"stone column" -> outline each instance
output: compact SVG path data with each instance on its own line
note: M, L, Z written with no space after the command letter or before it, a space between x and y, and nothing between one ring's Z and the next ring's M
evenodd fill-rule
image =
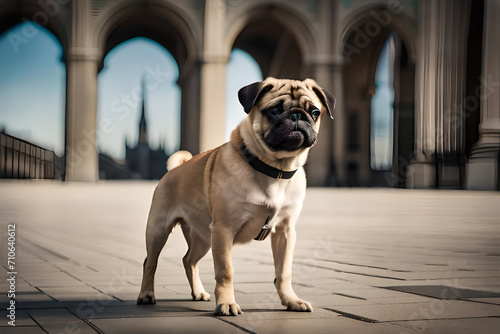
M336 58L337 60L334 66L333 79L333 93L336 98L336 105L334 114L332 142L333 156L333 169L334 167L333 175L335 178L333 181L335 186L345 186L345 181L347 177L346 172L346 163L345 159L347 146L346 128L348 125L345 115L347 114L344 108L344 98L343 73L344 57L339 54Z
M309 54L305 60L307 68L308 76L312 77L321 87L334 94L332 75L333 70L332 49L332 39L330 34L334 24L332 18L332 5L331 1L320 0L317 16L319 27L315 42L316 47L312 54ZM321 121L321 125L317 143L309 152L308 163L305 167L308 186L325 186L330 173L331 163L333 158L332 153L333 140L332 136L333 124L328 114L324 116Z
M97 58L90 54L72 52L66 57L67 82L66 87L66 140L65 144L66 150L66 170L65 181L80 181L95 182L98 178L98 154L96 144L97 100L97 73L98 63Z
M343 56L330 56L328 60L315 59L315 63L310 64L312 76L318 83L321 87L325 89L335 96L336 100L335 110L333 112L334 120L332 121L328 115L324 115L321 122L321 127L318 140L314 147L310 150L308 162L306 169L308 182L308 186L339 186L344 179L345 175L345 164L343 163L345 154L345 123L343 107L343 93L342 66Z
M467 179L466 188L478 190L500 190L500 45L498 42L498 37L500 33L500 23L498 20L500 13L500 2L493 0L485 0L484 7L483 39L482 82L480 97L482 101L481 106L481 122L479 126L480 138L473 149L467 165Z
M70 47L65 58L67 75L66 92L66 129L65 142L66 152L65 156L66 164L65 181L78 181L95 182L98 178L98 154L96 144L97 98L97 79L99 55L97 49L90 46L90 26L91 4L90 0L84 0L72 3L72 33Z
M344 59L340 52L342 51L338 36L342 3L339 1L321 0L319 6L319 28L316 42L318 50L306 60L310 76L316 80L320 86L336 96L336 106L333 112L334 118L333 122L327 114L323 117L319 136L317 144L310 150L308 162L305 167L309 186L323 186L340 185L339 181L344 177L343 159L345 147L343 109L343 93L342 66Z
M201 72L199 60L192 63L184 65L179 76L178 83L181 90L181 132L180 149L187 150L193 154L200 153L200 82Z
M203 151L216 147L224 143L225 139L225 93L226 68L227 60L211 60L206 62L202 65L201 78L201 88L200 143L200 150Z
M318 140L314 147L309 152L308 164L306 164L307 180L308 186L325 186L330 173L331 164L333 159L332 155L333 153L332 147L333 145L333 128L334 126L328 114L325 114L322 118ZM321 59L314 59L314 62L309 63L311 75L321 87L335 95L334 86L332 82L332 68L331 59L324 59L322 62Z
M439 178L442 182L445 177L452 178L448 181L455 186L460 186L460 166L458 161L449 165L438 165L449 156L458 156L464 152L464 141L463 134L465 103L465 81L467 32L470 7L470 0L421 0L419 4L419 37L417 49L416 74L416 107L415 111L416 139L414 158L410 167L407 186L417 188L425 188L437 186L437 178L436 171L440 171Z
M213 148L225 142L225 113L226 65L229 59L229 55L224 54L225 46L224 42L225 14L225 2L222 0L206 0L204 39L203 62L201 66L201 80L200 133L200 150L203 151Z

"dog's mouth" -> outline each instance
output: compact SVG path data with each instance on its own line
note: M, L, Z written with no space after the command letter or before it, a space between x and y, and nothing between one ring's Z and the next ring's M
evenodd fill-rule
M285 145L290 148L300 148L303 144L305 140L305 136L301 131L295 130L293 131L292 131L285 137L284 142Z
M285 113L277 118L268 132L264 137L266 144L272 149L279 151L295 151L302 148L312 147L316 140L316 134L308 117L299 113Z

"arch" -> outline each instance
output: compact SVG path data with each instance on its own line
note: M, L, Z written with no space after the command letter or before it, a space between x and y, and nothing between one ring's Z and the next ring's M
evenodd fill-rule
M343 23L342 44L345 62L343 69L343 74L345 101L344 109L348 120L346 138L348 145L345 167L347 171L346 185L353 186L381 186L404 187L406 179L406 166L409 162L414 149L414 94L415 72L415 41L413 31L412 20L402 13L393 14L384 6L364 6L353 13L349 15ZM370 166L370 144L371 100L376 91L375 80L378 60L382 49L390 34L394 34L396 43L396 60L394 64L394 82L393 144L392 167L390 171L382 171L372 170Z
M97 46L100 57L99 71L102 69L104 56L115 46L133 37L146 37L158 43L167 49L176 61L179 69L179 77L178 82L181 89L181 148L195 153L199 152L199 140L200 126L198 121L200 117L200 100L192 97L200 95L200 61L202 52L203 20L194 18L191 14L183 10L173 2L157 1L140 2L130 0L111 4L100 14L93 33L93 45Z
M413 63L415 62L416 52L416 31L415 29L416 25L415 20L405 13L404 12L396 13L394 10L382 5L371 5L365 5L355 10L344 18L341 23L341 33L340 37L342 49L345 53L346 46L353 34L357 32L356 28L372 21L378 23L384 30L395 31L402 40L408 51L409 60ZM385 20L383 16L379 15L381 11L390 15L390 20ZM375 35L373 39L378 38ZM379 45L380 51L382 47Z
M105 58L106 68L98 74L99 93L102 98L98 99L98 129L107 123L113 123L113 131L98 131L98 148L114 158L125 158L125 138L129 144L135 144L140 136L136 132L143 101L145 118L153 121L148 123L148 143L153 148L164 148L168 145L170 153L177 150L179 138L178 128L180 109L180 91L177 83L178 75L178 67L173 56L158 43L144 37L130 39L112 49ZM155 64L159 64L161 71L156 74ZM124 83L114 83L117 79Z
M69 24L66 16L63 15L66 13L58 8L50 9L43 9L35 3L28 2L22 6L6 6L5 11L0 10L0 35L22 22L29 21L34 22L54 35L62 47L64 60L69 44L69 38L66 26ZM28 33L24 37L28 39L30 38L30 34ZM53 12L49 12L47 11L53 10Z
M180 72L182 71L199 58L200 52L199 48L201 37L201 28L188 13L168 2L157 2L139 3L135 1L119 2L108 8L100 17L94 32L95 43L101 52L100 69L102 69L102 62L108 52L116 46L129 39L136 37L146 37L160 44L170 52L178 64Z
M38 178L61 179L63 175L63 161L61 157L65 154L64 139L64 113L65 103L62 92L65 86L65 67L61 60L62 46L56 36L47 29L29 21L24 21L3 32L1 36L3 52L2 81L0 87L3 110L3 116L0 122L0 131L5 130L10 138L5 147L5 141L0 149L5 153L0 160L3 175L16 178ZM12 162L6 170L5 160ZM32 58L32 54L36 54L36 59ZM9 44L9 48L4 47Z
M276 27L282 28L283 37L288 38L290 42L296 44L296 48L300 55L300 65L302 66L308 63L317 50L316 37L313 31L313 25L295 8L286 4L273 2L270 4L264 5L250 1L246 1L229 15L227 24L230 28L226 36L225 47L225 54L229 57L231 50L235 47L239 48L249 53L259 64L265 76L269 75L265 62L256 50L244 45L238 45L241 40L242 36L254 34L264 30L271 45L279 40L280 36L272 36L272 30L277 31ZM307 69L302 68L295 78L305 77L307 73ZM266 28L265 24L272 25L272 29L265 30ZM259 29L250 30L257 25L261 25Z

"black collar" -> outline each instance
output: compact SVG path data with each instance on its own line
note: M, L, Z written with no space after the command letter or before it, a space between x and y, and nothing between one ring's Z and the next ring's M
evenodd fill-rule
M253 168L261 173L273 178L278 179L291 179L297 170L291 171L283 171L273 167L266 164L260 160L250 152L244 143L243 143L240 149L243 155L247 161Z

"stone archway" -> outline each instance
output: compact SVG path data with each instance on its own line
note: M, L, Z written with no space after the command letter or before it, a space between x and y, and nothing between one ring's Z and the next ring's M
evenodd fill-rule
M125 1L109 3L105 5L99 2L82 1L72 2L71 33L71 40L66 57L67 75L66 146L66 180L75 181L96 181L98 176L98 159L96 143L97 130L97 75L102 66L102 62L107 52L116 45L130 38L138 36L149 37L169 49L179 65L181 76L179 80L181 91L181 147L196 153L199 149L199 109L200 75L199 54L201 29L190 15L169 2L147 2Z
M190 20L188 13L181 12L179 8L175 8L167 3L163 4L156 3L140 4L132 2L109 8L96 28L96 39L102 54L99 67L101 70L103 59L109 51L119 44L134 37L146 37L158 43L171 53L176 61L179 68L179 78L178 83L181 90L181 149L186 149L194 153L199 152L200 114L200 66L199 62L200 28L194 20Z
M43 7L36 3L29 2L19 6L14 2L3 3L0 13L0 34L2 34L11 28L24 21L32 21L51 32L57 39L61 45L63 50L63 60L67 52L69 44L69 39L66 27L68 22L63 21L65 18L58 15L61 9L60 7L47 6ZM26 31L21 37L29 41L29 39L33 37L31 33Z
M230 15L228 22L231 28L227 35L225 46L226 52L229 54L233 48L241 49L249 54L256 60L260 67L264 77L273 76L282 78L303 79L310 75L307 65L308 61L315 52L316 48L314 35L311 29L311 24L293 8L289 8L282 4L256 5L251 2L247 2Z
M404 187L406 180L406 170L409 165L413 155L414 145L414 84L415 80L414 45L411 30L404 23L408 19L395 14L386 9L378 7L364 10L354 15L343 34L343 48L345 60L343 75L345 97L346 141L344 168L346 177L340 182L346 186L379 186ZM392 166L389 170L381 171L373 170L370 166L370 130L371 100L376 91L375 80L375 74L380 53L390 34L395 34L394 77L394 108L393 131L393 149Z
M1 101L7 115L12 112L12 120L6 122L2 131L2 144L0 148L0 172L2 178L62 179L64 175L63 157L65 153L63 142L64 134L64 98L61 90L64 86L64 60L68 45L67 35L64 29L64 23L59 17L55 17L59 8L43 8L32 3L21 6L12 3L2 5L0 12L0 36L5 37L2 51L4 68L8 67L7 72L2 74L1 78L7 88L3 92L8 101ZM27 62L27 58L36 55L38 59ZM43 93L36 85L43 85ZM21 133L17 139L17 132ZM8 80L13 80L12 85ZM49 128L50 134L46 134Z

